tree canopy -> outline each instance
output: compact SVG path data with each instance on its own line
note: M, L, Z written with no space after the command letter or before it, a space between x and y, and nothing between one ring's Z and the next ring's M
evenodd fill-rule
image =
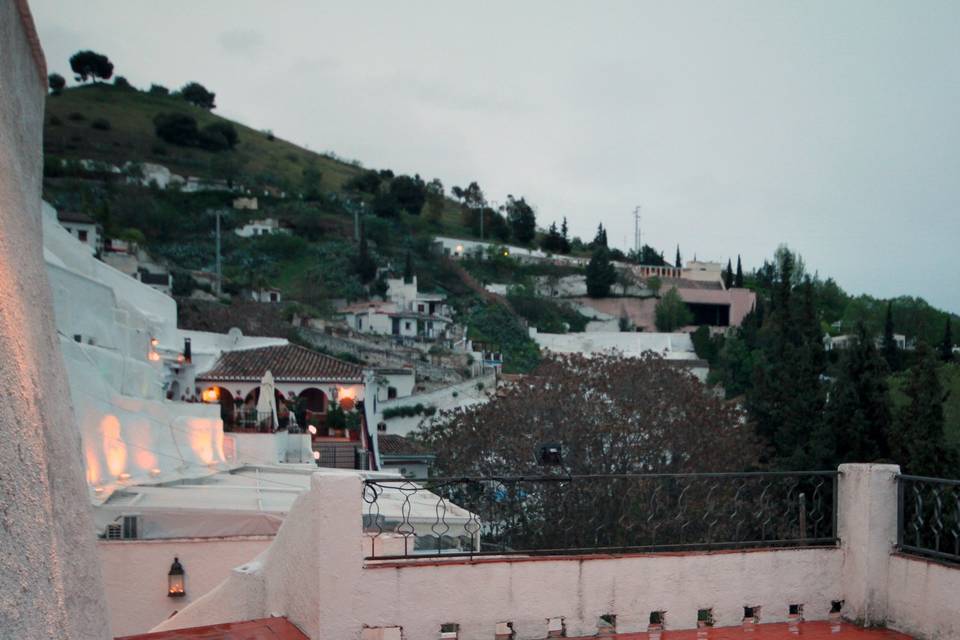
M182 98L190 103L207 110L211 110L215 108L215 93L209 91L201 84L197 82L190 82L182 87L179 93Z
M655 308L655 324L658 331L665 332L672 332L693 322L693 315L675 287L671 287L660 299Z
M71 69L76 75L77 81L85 82L89 79L95 81L98 79L107 80L113 76L114 65L109 60L107 56L90 50L76 52L69 60Z
M586 269L586 284L588 296L595 298L602 298L608 296L611 288L617 279L616 270L610 260L609 252L605 246L600 245L595 249Z

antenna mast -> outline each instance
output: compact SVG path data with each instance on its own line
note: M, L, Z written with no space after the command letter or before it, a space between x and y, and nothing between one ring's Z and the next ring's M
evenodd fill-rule
M639 205L634 208L635 235L634 233L635 251L638 259L640 258L641 246L640 213L641 208Z

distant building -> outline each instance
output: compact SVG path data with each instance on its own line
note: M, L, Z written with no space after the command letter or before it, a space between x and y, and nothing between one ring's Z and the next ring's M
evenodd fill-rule
M378 447L383 470L395 469L403 476L409 478L427 478L429 474L429 466L437 456L421 445L400 435L386 434L378 434Z
M101 226L89 216L83 213L74 211L58 211L57 218L61 225L83 244L87 245L91 253L95 255L102 251L104 241Z
M278 233L289 233L289 230L281 226L279 220L272 218L252 221L239 228L234 229L234 233L238 236L243 237L252 237L262 235L270 235Z
M400 278L387 279L388 289L385 301L373 301L348 305L341 310L344 319L351 328L357 332L387 335L409 338L442 339L449 337L449 330L453 320L443 294L426 293L418 291L417 279L415 275L409 283Z
M249 295L253 301L267 303L278 303L282 301L282 293L280 289L269 287L252 290Z
M837 336L824 336L824 347L827 351L836 350L842 350L850 347L856 343L858 336L854 334L845 334ZM907 349L907 342L905 334L895 334L894 335L894 341L898 349L903 350ZM875 345L879 348L882 347L884 339L882 335L874 338Z
M139 268L134 276L139 281L167 295L172 295L173 277L169 272L163 273L157 273L151 272L144 268Z
M257 197L238 197L233 200L232 207L236 210L258 210L258 201Z

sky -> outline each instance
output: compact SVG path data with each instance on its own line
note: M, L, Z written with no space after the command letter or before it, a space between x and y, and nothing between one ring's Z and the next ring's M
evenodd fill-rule
M361 161L367 167L440 178L447 188L477 180L489 200L503 202L508 194L525 197L535 207L541 227L566 217L572 233L589 241L602 221L612 246L633 248L633 210L640 205L642 239L672 259L678 244L683 257L725 261L741 254L745 269L757 268L783 242L802 255L809 270L837 280L851 294L920 296L939 307L960 313L960 37L960 2L777 1L669 2L452 1L366 2L171 0L162 3L31 0L50 70L70 78L68 56L87 47L110 56L119 74L141 89L155 83L175 88L195 79L216 93L217 113L315 150Z

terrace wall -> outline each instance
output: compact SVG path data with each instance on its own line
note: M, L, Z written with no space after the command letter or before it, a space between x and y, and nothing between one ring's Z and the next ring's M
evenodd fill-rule
M665 611L666 629L696 628L698 609L710 608L719 627L740 624L745 606L760 607L761 622L786 621L790 604L802 604L805 620L828 619L832 601L845 601L843 616L868 625L885 625L926 640L943 640L960 637L957 618L960 569L892 553L896 530L896 478L900 468L894 465L841 465L838 523L842 544L835 547L552 557L437 558L379 562L364 561L364 548L359 537L361 481L355 476L314 476L310 492L299 497L272 546L257 560L235 570L228 580L156 630L255 618L273 614L285 615L315 640L332 640L380 637L370 629L401 627L404 639L437 638L442 623L459 623L461 640L490 639L498 623L512 622L516 640L545 638L549 618L563 617L568 636L594 635L600 615L615 614L617 632L646 631L651 611Z

